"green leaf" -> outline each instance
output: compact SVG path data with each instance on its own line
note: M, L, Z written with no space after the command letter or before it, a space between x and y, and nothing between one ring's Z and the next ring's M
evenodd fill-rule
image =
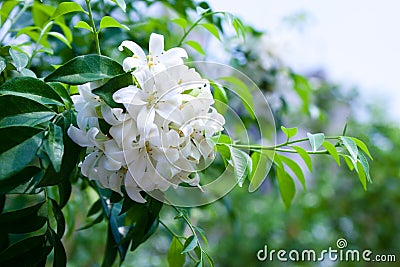
M298 130L296 127L292 128L287 128L283 126L281 126L281 130L283 131L287 138L288 141L291 137L293 137L297 134Z
M40 146L42 142L43 132L37 129L28 127L9 127L5 128L0 128L0 136L6 136L8 137L6 145L5 143L0 144L0 161L2 165L0 169L0 179L3 179L12 176L20 171L35 158L36 153Z
M0 96L0 106L2 107L0 110L0 128L14 126L34 126L46 122L50 120L54 117L55 113L45 106L39 103L29 99L17 96L9 95Z
M319 133L315 134L307 133L307 135L311 145L312 151L316 151L320 148L324 141L325 137L323 133Z
M37 78L36 74L32 71L28 69L24 68L23 69L19 71L22 77L23 76L28 77Z
M114 108L123 108L123 105L119 103L116 103L113 98L113 94L118 90L133 84L133 77L131 73L124 73L124 74L116 76L117 77L112 78L106 83L98 88L94 89L92 92L97 95L101 97L108 105Z
M350 156L343 154L338 154L343 157L350 171L353 171L354 169L358 170L356 161L354 161L354 159Z
M184 29L186 29L188 23L186 19L182 18L178 18L171 20L171 22L176 24L183 28Z
M116 3L125 13L126 11L126 4L124 0L112 0L112 2Z
M16 234L21 233L25 233L32 232L38 230L44 226L46 222L46 214L42 212L46 210L45 202L43 201L32 206L17 210L4 213L0 215L0 226L3 231Z
M278 165L276 169L277 171L277 177L279 188L283 202L284 202L286 209L289 209L295 194L295 184L293 180L290 176L290 175L285 172L284 168L278 167Z
M57 125L50 123L47 137L44 141L43 145L46 152L50 159L56 172L60 172L61 165L62 163L62 159L64 152L63 133L62 128Z
M252 162L251 159L248 154L238 149L231 146L229 146L230 152L230 160L228 161L230 165L234 168L234 172L235 178L237 182L240 187L243 185L244 180L249 173L251 173L251 166Z
M339 154L336 149L334 145L333 145L329 142L328 141L324 141L322 145L326 148L329 153L336 162L338 165L339 167L340 165L340 159Z
M278 154L276 154L275 157L279 157L281 161L285 163L293 172L298 178L302 185L304 189L305 190L306 190L306 186L305 177L303 172L300 166L293 160L285 156Z
M368 148L364 142L358 139L353 137L348 137L353 140L360 149L366 154L367 154L370 159L373 159L372 156L369 151Z
M365 191L367 190L367 181L366 174L361 163L359 162L357 162L357 173L360 181Z
M51 246L46 246L46 239L44 235L30 237L16 243L9 247L5 250L0 253L0 266L36 266L46 258L47 254L49 254L51 250Z
M9 52L12 59L12 63L18 71L20 71L27 66L28 62L28 57L26 54L13 50L15 49L10 49L10 51Z
M86 14L88 14L78 3L72 2L63 2L58 5L58 6L51 17L53 19L57 18L59 16L74 12L82 12Z
M301 99L303 103L302 105L302 109L304 113L309 114L310 99L311 91L312 93L312 88L307 78L297 74L293 73L291 73L291 77L293 81L293 87L295 91L299 96Z
M232 76L228 76L226 77L221 77L220 80L228 82L231 86L224 86L233 91L236 92L241 99L244 105L244 106L250 115L253 120L255 118L254 111L254 105L251 93L246 84L242 81L236 77Z
M55 92L60 96L67 108L70 108L73 104L73 102L67 90L61 83L51 82L47 84L52 87Z
M120 23L116 20L113 18L109 16L105 16L101 19L100 24L100 30L104 29L105 28L110 28L114 27L117 28L121 28L129 31L131 29L125 25Z
M183 246L176 237L173 237L168 251L167 256L168 263L170 267L180 267L184 266L186 256L181 253L183 249Z
M369 169L369 164L367 159L363 154L363 153L359 151L358 153L359 163L360 163L368 181L368 182L372 183L372 180L370 176Z
M31 183L34 178L32 178L42 171L37 167L32 166L28 166L21 171L14 175L5 179L1 179L0 182L0 196L1 194L12 193L28 193L30 188ZM35 186L35 184L32 185Z
M120 74L124 74L125 73L121 65L112 59L104 56L96 55L87 55L83 56L79 56L69 61L57 69L46 77L45 80L47 82L60 82L72 85L77 85L104 79L108 78L112 78Z
M206 54L203 48L200 43L197 43L199 42L192 40L188 40L190 41L186 41L185 44L191 47L196 51L201 54L204 55Z
M105 254L103 258L102 267L112 267L116 259L117 255L118 252L116 243L114 240L111 228L112 227L108 226L107 233L107 239L106 243Z
M258 189L258 188L263 182L266 179L271 161L269 160L270 156L272 157L272 155L267 154L271 154L275 153L271 151L266 151L256 152L257 151L253 152L251 156L252 164L252 170L249 177L250 183L249 188L249 192L253 192Z
M51 234L54 248L54 252L53 267L66 267L67 263L67 258L65 250L63 245L61 241L61 237L60 239L58 235L54 234L56 233L50 228L49 227Z
M62 34L57 32L50 32L47 34L56 38L62 42L70 48L72 48L70 43L68 39Z
M220 37L218 29L214 24L208 23L202 23L204 24L199 24L203 27L213 35L219 40L221 40Z
M0 87L0 94L5 95L11 95L24 97L35 101L42 104L53 104L62 106L63 102L61 98L50 86L38 79L33 78L29 77L17 77L9 80Z
M75 28L79 28L88 30L92 32L93 32L93 30L89 24L83 21L79 21L74 27Z
M66 39L69 44L73 41L73 36L71 31L70 28L63 23L57 22L55 22L57 26L58 25L62 30L63 34L64 35Z
M352 158L353 158L354 162L357 162L358 149L356 143L349 137L348 137L343 136L339 138L342 140L343 144L348 151Z
M6 67L6 60L5 58L0 56L0 73L4 71Z
M206 246L208 246L208 241L205 233L203 229L199 227L194 225L194 227L200 235L202 238Z
M215 101L214 106L220 114L224 115L226 112L228 108L228 99L227 94L223 86L218 85L214 83L212 83L213 92L213 96Z
M59 206L57 202L54 199L50 198L49 198L51 201L52 210L57 223L57 232L56 236L60 239L63 237L65 230L65 219L60 207Z
M195 235L191 235L193 236L188 237L183 246L183 249L181 253L182 254L189 252L196 248L198 244L197 244L198 242L197 237Z
M310 156L307 152L307 151L302 148L298 146L292 146L296 151L302 158L305 163L310 171L311 173L312 169L312 160Z

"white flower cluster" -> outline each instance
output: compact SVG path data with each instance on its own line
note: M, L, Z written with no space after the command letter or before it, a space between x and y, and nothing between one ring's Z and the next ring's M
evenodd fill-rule
M148 56L135 42L125 40L119 48L122 52L124 46L134 53L123 61L124 70L133 74L135 84L120 89L113 94L114 101L123 104L124 108L112 108L91 91L96 87L92 83L78 86L79 95L72 96L77 112L77 127L71 125L68 132L72 140L82 147L87 147L87 155L81 165L82 174L105 188L109 188L121 194L123 187L130 198L138 202L146 202L139 191L167 190L171 186L175 187L182 182L199 187L199 177L196 171L205 166L215 157L214 144L209 138L223 130L224 118L212 106L214 102L210 89L209 81L201 78L199 74L185 65L182 58L187 58L187 52L181 48L173 48L164 52L164 36L153 33L150 37ZM100 128L101 121L107 123L110 127L108 133L103 133Z

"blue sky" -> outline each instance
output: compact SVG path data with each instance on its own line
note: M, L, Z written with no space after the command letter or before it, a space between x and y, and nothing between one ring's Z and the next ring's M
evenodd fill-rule
M210 5L216 10L228 11L240 16L243 20L259 29L267 30L274 35L284 37L289 43L290 52L286 58L288 63L297 71L304 72L318 68L324 69L331 81L338 82L348 87L358 86L364 101L371 102L379 101L386 107L392 119L400 122L400 29L400 18L399 14L400 6L400 1L392 0L377 1L369 0L354 0L350 1L340 0L331 1L311 0L289 0L283 1L261 0L209 0ZM295 30L290 30L282 24L282 17L302 12L308 13L308 19L301 29Z

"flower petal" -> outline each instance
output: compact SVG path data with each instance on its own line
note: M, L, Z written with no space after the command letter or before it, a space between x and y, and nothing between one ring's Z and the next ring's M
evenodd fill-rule
M149 44L149 51L151 55L157 56L161 55L161 54L164 50L164 36L159 34L153 33L152 33L150 37Z
M125 47L129 49L129 50L133 52L133 54L137 56L140 61L141 59L144 63L144 65L147 61L146 60L146 55L142 48L137 44L135 42L129 41L123 41L119 47L117 48L121 51L123 51L123 47Z

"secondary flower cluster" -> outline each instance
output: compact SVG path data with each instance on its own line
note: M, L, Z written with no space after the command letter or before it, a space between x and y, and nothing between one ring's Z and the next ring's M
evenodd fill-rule
M71 125L68 132L72 140L82 147L87 147L87 155L81 165L81 173L90 179L97 181L100 186L111 189L121 194L124 188L129 197L138 202L146 202L140 192L158 190L164 191L183 182L193 186L199 186L200 179L196 171L206 166L215 157L214 144L210 138L218 132L222 131L225 120L212 106L214 102L210 89L209 81L201 78L197 72L184 65L183 58L187 58L187 52L181 48L174 48L164 51L164 37L153 33L150 37L148 56L140 46L131 41L124 41L119 48L122 52L124 47L132 51L134 55L123 60L124 71L133 73L135 84L120 89L113 94L114 101L123 105L124 108L112 108L91 91L97 86L92 83L78 86L79 95L72 96L77 112L77 127ZM101 123L106 123L109 129L107 133L103 133L100 127Z

